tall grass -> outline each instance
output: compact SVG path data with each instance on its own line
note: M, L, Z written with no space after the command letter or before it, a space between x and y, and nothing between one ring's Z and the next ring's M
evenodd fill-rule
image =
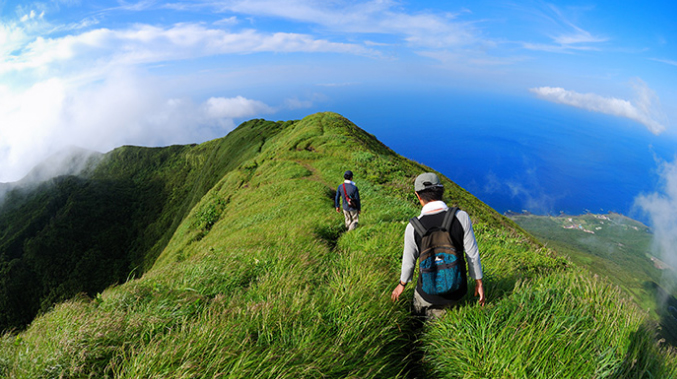
M426 362L434 373L441 378L672 378L677 374L673 356L666 362L661 357L661 351L644 321L644 317L631 302L624 297L618 288L599 278L590 277L588 273L571 270L564 274L541 276L531 280L520 281L510 295L485 308L466 307L450 313L448 317L429 326L424 337L426 344Z
M313 378L510 377L613 377L618 375L674 373L674 356L659 349L642 329L642 316L601 280L587 278L551 251L537 245L510 222L446 179L448 202L462 205L472 216L483 257L489 304L481 309L471 298L437 322L420 328L410 312L412 287L407 288L400 303L391 303L389 296L399 276L403 232L408 219L421 211L410 190L415 175L429 169L403 159L337 114L317 114L295 123L278 124L259 147L260 152L220 178L183 219L156 263L143 277L109 289L92 299L82 297L62 304L38 319L23 333L5 335L0 341L0 373L7 378ZM333 193L346 169L354 170L364 205L358 229L346 233L341 216L333 210Z

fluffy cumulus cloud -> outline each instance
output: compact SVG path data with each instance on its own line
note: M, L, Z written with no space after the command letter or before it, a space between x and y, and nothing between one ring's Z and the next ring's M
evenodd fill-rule
M649 217L653 231L654 241L654 250L660 257L674 268L677 267L677 160L670 162L660 162L659 171L662 185L660 189L654 193L638 196L635 200L635 204L643 213Z
M16 181L47 156L73 145L103 152L125 144L153 146L199 142L222 136L235 127L235 119L251 117L274 112L273 108L259 101L241 97L212 97L199 104L187 98L170 98L165 95L165 88L160 80L126 71L113 73L101 83L80 86L55 78L40 82L23 91L16 91L0 86L0 182Z
M262 102L254 100L247 99L241 96L238 96L234 98L213 97L207 100L204 106L205 115L210 119L217 120L226 118L241 117L246 117L257 114L273 113L274 109Z
M660 101L654 92L640 79L635 79L632 84L636 95L636 99L632 101L610 97L605 97L592 93L580 93L562 88L558 87L545 87L531 88L530 91L545 100L576 107L592 111L630 119L643 124L651 132L657 135L663 132L666 128L663 121L664 117L660 108Z

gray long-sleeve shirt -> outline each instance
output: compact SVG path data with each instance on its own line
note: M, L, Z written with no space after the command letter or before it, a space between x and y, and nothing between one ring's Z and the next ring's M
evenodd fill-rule
M478 247L474 234L469 216L465 211L460 210L455 214L464 230L463 244L468 264L468 272L473 279L482 279L483 276ZM416 262L420 253L417 245L415 241L415 232L412 225L408 224L405 230L404 237L404 244L400 282L407 283L412 280ZM426 215L436 214L447 210L448 206L442 201L434 201L426 204L423 208L419 217Z

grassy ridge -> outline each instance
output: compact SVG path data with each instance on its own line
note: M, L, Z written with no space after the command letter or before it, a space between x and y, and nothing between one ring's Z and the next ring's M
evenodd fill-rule
M142 274L150 268L171 238L180 223L207 191L227 173L257 154L267 135L275 133L282 124L253 120L244 124L228 137L208 142L199 146L174 146L163 148L122 147L98 158L101 162L95 166L90 165L80 176L61 176L35 186L24 183L7 193L5 202L0 204L0 330L25 327L39 312L45 312L55 304L83 292L92 296L111 285ZM31 176L41 176L36 168Z
M0 341L0 373L11 378L198 378L348 378L463 377L467 378L638 377L668 377L677 373L674 355L659 349L641 315L608 284L570 267L567 261L537 244L518 227L445 178L447 202L459 205L471 215L482 254L489 305L481 309L471 300L438 322L419 327L410 314L411 286L396 305L388 299L399 275L402 238L407 219L421 211L411 190L414 176L430 169L402 158L339 115L323 112L292 123L256 123L260 130L240 128L223 140L239 133L244 142L256 132L268 132L251 154L222 175L204 173L215 180L203 196L190 192L176 196L200 198L180 222L152 268L141 277L107 290L93 298L81 297L58 305L55 310L37 318L25 332L5 335ZM364 204L360 228L344 233L342 216L333 211L334 190L346 168L354 171ZM233 144L220 155L226 160L239 148L252 146ZM160 219L178 217L164 211ZM582 358L586 363L568 364ZM557 357L552 363L542 357Z

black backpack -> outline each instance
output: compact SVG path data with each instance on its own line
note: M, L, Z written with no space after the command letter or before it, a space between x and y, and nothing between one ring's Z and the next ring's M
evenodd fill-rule
M419 263L419 277L418 284L420 289L427 294L435 296L445 296L466 288L464 271L466 266L462 257L463 251L459 252L454 245L450 233L452 223L458 208L454 208L447 211L441 226L436 226L426 229L418 218L414 217L409 221L421 237Z

